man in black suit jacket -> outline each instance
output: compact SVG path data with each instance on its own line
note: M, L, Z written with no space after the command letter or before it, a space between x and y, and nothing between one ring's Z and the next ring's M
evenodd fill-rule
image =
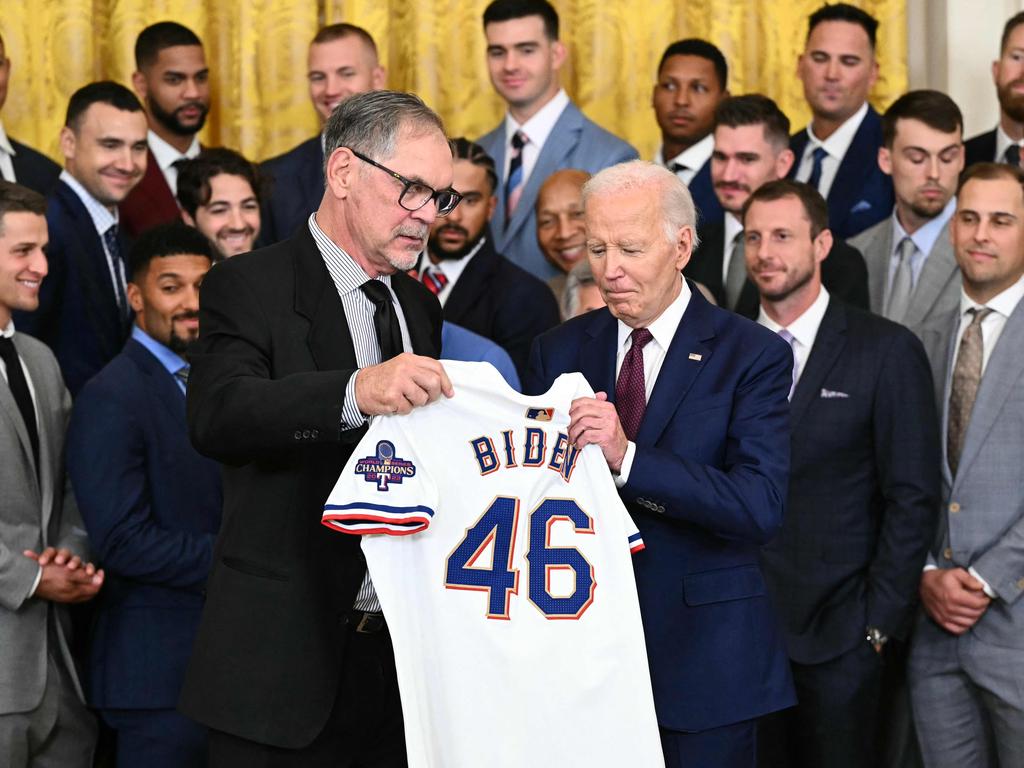
M61 168L50 159L37 151L8 137L0 122L0 178L7 181L20 184L45 195L49 193L56 183ZM3 40L0 36L0 111L6 100L11 67L10 58L6 56Z
M119 353L129 334L132 312L127 300L124 261L127 246L120 232L118 205L142 177L146 164L146 117L136 96L120 84L104 81L87 85L75 92L69 102L65 126L61 132L61 146L66 167L49 199L46 216L50 234L48 279L42 285L38 310L18 317L19 327L49 345L58 359L67 386L72 395Z
M786 511L781 535L761 550L766 577L785 629L799 705L767 722L762 730L762 767L828 768L873 768L878 765L877 740L883 706L882 671L888 639L905 637L910 625L921 571L933 531L938 500L939 433L928 361L920 341L903 326L846 306L821 286L820 265L830 246L826 203L810 185L784 180L765 184L748 199L744 212L747 267L761 295L758 322L790 342L794 359L794 385L791 391L792 457Z
M318 115L322 129L337 105L353 95L383 88L385 84L386 71L379 63L376 45L371 35L361 27L346 23L335 23L320 29L310 44L308 55L308 78L310 97ZM317 209L324 194L324 150L322 132L286 152L264 162L259 170L269 178L272 185L263 205L260 243L268 245L290 237L304 225L310 213Z
M371 415L407 412L453 390L436 358L440 349L441 311L433 295L403 273L413 266L435 217L448 213L460 197L452 191L452 156L440 119L413 95L379 91L350 98L333 113L326 127L327 189L319 209L292 239L215 265L205 278L200 299L201 336L191 356L187 409L192 441L200 452L224 463L225 506L203 615L179 705L185 714L210 727L211 765L314 766L405 766L404 737L394 661L386 624L356 538L339 536L321 525L322 506Z
M535 337L560 323L558 306L549 285L496 252L488 225L496 205L497 174L493 160L480 145L460 137L452 141L455 152L454 186L464 198L452 215L433 222L426 252L420 258L415 275L441 301L445 319L490 339L504 348L513 360L521 379L525 374L531 345Z
M696 251L684 270L684 274L707 287L719 305L754 319L758 312L757 287L747 278L743 249L741 210L750 194L766 183L786 176L792 166L794 156L788 145L789 119L771 99L757 93L725 99L717 108L711 169L714 188L725 214L717 220L707 221L698 227L699 243ZM867 270L860 253L842 241L835 241L822 267L822 279L828 291L855 306L868 308Z
M804 94L813 115L811 123L792 137L790 146L796 156L791 176L814 186L827 200L831 230L836 238L850 238L890 215L894 200L891 180L877 166L877 152L882 143L880 117L867 103L867 97L878 76L878 64L875 55L875 41L878 22L866 12L846 3L824 4L811 15L805 49L798 60L798 73L803 83Z
M1024 95L1016 91L1024 74L1024 64L1020 59L1020 53L1024 48L1024 12L1020 12L1009 19L1004 26L1000 44L1000 58L993 62L992 73L1000 106L1000 117L998 125L992 130L976 136L965 142L965 162L967 166L980 162L1008 162L1020 164L1021 146L1024 142Z

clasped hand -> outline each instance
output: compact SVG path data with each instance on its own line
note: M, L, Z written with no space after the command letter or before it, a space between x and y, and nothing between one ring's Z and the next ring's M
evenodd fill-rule
M42 569L42 574L34 596L42 599L63 603L78 603L87 601L95 597L102 586L105 574L92 563L84 563L79 556L73 554L66 548L47 547L43 552L37 553L32 550L24 550L23 554L36 562Z

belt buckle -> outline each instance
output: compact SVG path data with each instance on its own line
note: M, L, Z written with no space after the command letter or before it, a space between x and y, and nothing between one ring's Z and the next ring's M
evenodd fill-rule
M377 613L363 612L355 628L356 633L368 634L372 634L380 631L384 625L384 618L382 613Z

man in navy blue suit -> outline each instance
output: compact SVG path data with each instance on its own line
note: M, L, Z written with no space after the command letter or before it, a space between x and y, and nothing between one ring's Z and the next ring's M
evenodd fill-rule
M590 264L608 306L578 317L541 336L533 347L525 392L542 394L562 372L581 371L598 394L572 403L569 438L577 447L598 444L648 547L634 562L654 694L668 768L749 768L755 763L757 719L795 703L785 647L759 564L759 550L780 530L789 464L788 395L792 379L792 356L785 342L757 324L711 305L680 274L693 248L696 212L686 185L666 168L638 161L601 171L583 188Z
M585 117L560 86L559 73L568 53L559 39L559 15L547 0L493 0L484 11L483 22L487 45L487 63L492 84L509 108L500 125L477 141L495 161L498 172L497 206L491 224L495 248L507 258L545 281L559 273L544 257L536 240L536 201L540 187L550 175L561 168L576 168L590 173L638 156L635 149Z
M308 55L308 80L310 97L319 118L321 130L336 106L353 95L383 88L387 74L379 62L376 45L371 35L361 27L346 23L337 23L320 28L310 45ZM290 237L305 223L311 213L318 208L324 193L324 161L322 132L315 135L287 152L264 162L259 170L270 179L272 185L263 205L260 244L270 245Z
M120 231L118 205L141 180L147 163L146 116L138 99L127 88L109 80L86 85L72 95L59 140L66 165L49 199L46 216L50 235L48 254L50 272L41 289L38 310L15 317L19 328L41 340L54 351L69 390L74 397L84 384L120 351L129 333L131 311L126 294L125 254L127 245Z
M1024 95L1020 91L1020 84L1024 76L1024 57L1020 56L1024 48L1024 11L1011 17L1004 25L1000 43L1000 56L992 65L992 74L1000 107L999 123L991 130L973 137L965 142L965 161L967 166L980 162L1004 162L1020 166L1021 148L1024 143Z
M880 764L879 741L883 715L890 702L882 680L894 643L906 639L914 616L917 584L934 528L938 503L939 429L928 360L920 340L905 327L847 305L822 286L821 266L832 246L825 202L812 187L788 179L765 183L749 197L743 209L746 266L760 294L759 323L789 341L794 355L794 384L791 393L792 447L790 481L782 534L763 549L764 573L783 622L800 705L763 722L761 768L874 768Z
M798 61L798 73L803 83L804 94L812 113L812 122L793 136L790 144L797 160L789 176L816 188L827 201L831 230L836 238L848 239L889 216L895 201L891 180L877 165L878 148L883 144L879 114L867 103L868 93L878 77L878 64L874 54L878 21L862 10L846 3L825 4L810 16L805 48Z
M715 45L702 39L691 38L672 43L663 53L652 95L652 103L663 140L653 161L672 170L687 184L697 209L698 225L721 220L722 209L713 189L711 174L711 157L714 146L715 109L729 94L727 87L728 68L725 57Z
M175 708L203 606L203 593L212 562L214 541L220 524L222 496L219 465L197 453L189 441L185 412L189 349L198 336L199 287L215 256L214 248L200 232L180 222L157 226L143 234L131 251L128 296L137 318L124 350L85 386L76 401L68 434L68 470L92 546L109 574L96 616L88 665L87 701L117 734L117 765L125 767L176 768L206 764L206 729L178 714Z
M0 178L6 181L20 184L45 195L49 193L56 183L61 168L49 158L39 152L8 137L1 122L0 124ZM10 58L6 56L4 41L0 36L0 111L6 100L11 67Z

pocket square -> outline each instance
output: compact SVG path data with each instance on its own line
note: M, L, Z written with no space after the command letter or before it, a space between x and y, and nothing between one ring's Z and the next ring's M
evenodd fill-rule
M824 399L846 399L850 397L848 393L826 389L827 388L821 388L820 397Z
M872 204L866 200L861 200L854 205L850 210L850 213L857 213L869 210L872 208Z

